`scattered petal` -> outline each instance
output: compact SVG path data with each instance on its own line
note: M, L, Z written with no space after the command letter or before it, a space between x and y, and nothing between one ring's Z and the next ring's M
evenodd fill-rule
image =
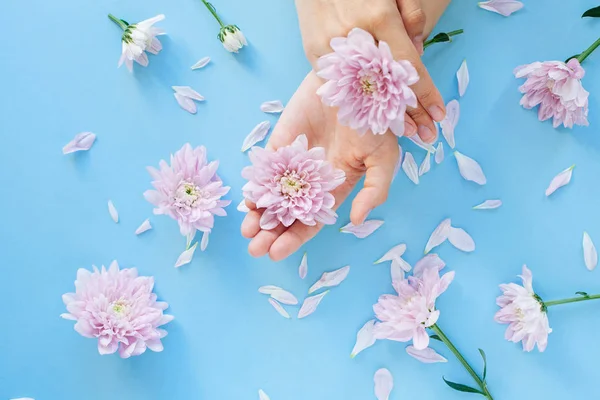
M427 154L419 167L418 171L418 175L419 177L430 171L431 165L431 152L427 152Z
M176 99L181 108L188 112L192 114L196 114L197 110L197 107L193 100L178 93L174 93L174 96Z
M467 232L460 228L450 227L448 235L448 239L453 246L458 249L465 252L471 252L475 250L475 243L471 236Z
M485 175L480 166L475 160L455 150L454 154L456 158L461 176L468 181L472 181L480 185L484 185L487 181Z
M278 313L285 318L290 319L290 317L289 313L285 310L281 304L274 299L273 298L269 298L268 300L269 302Z
M60 317L66 320L70 320L77 321L78 319L77 317L69 313L63 313L59 315L61 316Z
M305 252L302 258L301 263L299 267L299 277L304 280L307 275L308 270L307 257L307 253Z
M419 185L419 177L418 168L413 156L410 152L406 152L403 163L402 164L402 168L406 174L409 179L415 184Z
M112 219L115 223L118 223L119 221L119 216L118 212L115 207L112 201L110 199L108 202L108 207L109 213Z
M257 143L263 140L266 136L269 130L271 125L269 121L263 121L254 127L250 133L244 140L241 150L243 153L249 149Z
M411 140L411 141L421 148L427 151L431 152L435 152L435 149L432 144L430 144L423 142L421 138L416 134L407 138Z
M283 290L283 289L277 286L271 285L267 285L265 286L261 286L258 290L260 293L270 295L274 292L276 291Z
M261 104L260 109L262 112L269 113L280 113L284 110L284 106L280 100L276 100L272 101L268 101Z
M405 272L409 272L412 268L412 266L401 257L395 258L397 259L392 260L392 266L396 265L398 267L404 271Z
M245 199L241 199L243 200L238 204L237 209L239 211L244 213L248 213L250 211L246 204L246 200Z
M195 242L193 246L181 253L177 260L175 264L175 268L178 268L191 262L193 258L198 242Z
M152 229L149 219L147 219L136 229L135 234L138 235L139 235L147 231Z
M270 400L270 398L261 388L258 393L259 395L259 400Z
M442 270L445 266L445 262L435 253L431 253L426 255L420 260L415 264L413 271L413 276L417 278L421 278L424 271L430 268L437 268L438 272Z
M447 359L439 354L433 349L428 347L422 350L416 350L413 345L406 347L406 353L419 361L423 363L443 363L447 362Z
M595 246L591 238L588 233L584 231L583 238L583 244L584 258L585 264L587 269L591 271L595 269L598 263L598 254Z
M444 159L444 150L443 143L440 141L438 144L435 155L435 160L436 164L440 164Z
M366 220L363 224L356 226L350 223L341 228L340 227L340 232L345 233L350 233L354 234L357 238L363 238L367 237L383 225L384 221L380 220Z
M68 154L79 151L86 151L90 149L94 143L96 138L96 134L89 132L84 132L78 134L67 144L63 147L63 154Z
M190 87L188 86L172 86L172 88L176 93L193 100L202 101L206 100L203 96Z
M210 57L207 56L202 58L194 64L191 68L193 70L200 69L204 67L211 61Z
M455 148L455 129L459 120L460 116L460 103L456 100L451 100L446 106L446 115L444 119L440 123L442 133L447 142L449 146L453 149Z
M459 95L462 97L465 93L469 83L470 78L469 77L469 73L467 65L466 58L462 63L459 69L456 74L458 81L458 85Z
M513 0L492 0L488 1L480 2L478 4L480 8L500 14L506 17L510 16L513 13L521 9L524 5L522 2Z
M403 154L402 147L399 145L398 144L399 154L398 160L397 162L394 169L392 181L395 180L396 177L401 167L403 159Z
M298 314L298 319L301 319L315 312L319 304L323 298L329 291L329 289L317 295L308 297L305 299L300 310Z
M208 245L209 241L209 237L210 233L208 232L203 232L203 237L202 235L201 243L200 247L201 251L205 251Z
M373 333L376 320L373 319L364 324L364 325L358 332L356 336L356 341L353 349L350 356L352 358L356 357L360 352L367 348L371 347L376 341Z
M448 218L442 221L435 229L431 235L426 245L424 253L425 254L429 253L432 249L438 246L447 240L451 226L451 219Z
M393 379L392 375L388 369L382 368L377 371L374 376L375 389L374 389L377 400L389 400L389 396L393 388Z
M405 279L405 272L401 264L395 260L391 262L390 271L391 281L393 282L400 281L404 279Z
M499 200L487 200L482 203L478 205L473 207L474 210L479 210L494 209L498 208L502 206L502 201L498 199Z
M575 165L573 165L561 172L553 178L545 193L546 196L550 196L552 194L558 189L570 183Z
M187 235L186 236L186 248L187 250L190 246L195 237L197 230L195 230Z
M406 244L399 244L390 249L389 251L384 254L381 258L374 262L374 264L378 264L387 261L391 261L402 256L405 253L406 249Z
M308 292L310 294L322 288L327 287L332 287L337 286L346 279L348 275L350 270L350 266L346 266L341 268L334 271L328 272L324 272L319 280L313 285L311 287Z
M289 305L294 305L298 304L298 301L296 297L291 293L283 289L279 289L271 292L270 295L271 297L281 303Z

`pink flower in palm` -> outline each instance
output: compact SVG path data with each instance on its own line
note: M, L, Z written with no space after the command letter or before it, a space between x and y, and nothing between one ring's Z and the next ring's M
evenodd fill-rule
M248 155L253 165L243 169L242 176L249 181L243 188L244 197L255 204L259 208L265 208L260 221L261 228L267 230L275 228L280 223L287 227L297 220L306 225L314 225L318 223L331 224L335 223L337 215L333 210L335 203L335 198L330 192L345 181L345 175L343 171L335 168L326 160L325 150L319 146L308 150L308 141L305 135L299 135L291 145L280 148L274 152L254 146Z
M356 130L362 135L370 129L375 134L385 134L389 129L398 136L402 136L404 132L404 117L407 106L417 107L417 99L410 86L416 83L419 78L416 70L408 60L395 61L387 43L382 41L377 44L371 34L356 27L345 37L338 37L331 40L331 47L335 51L318 59L319 76L328 81L317 90L324 104L338 108L338 120L342 124Z

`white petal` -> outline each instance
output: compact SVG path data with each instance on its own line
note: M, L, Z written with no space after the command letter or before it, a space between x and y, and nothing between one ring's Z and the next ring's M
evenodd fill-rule
M186 236L186 248L187 250L190 246L195 237L197 230L194 230L193 232L187 235Z
M419 179L418 168L413 156L410 152L406 152L403 163L402 164L402 168L406 174L409 179L414 183L419 185Z
M587 269L591 271L595 269L598 263L598 254L595 246L591 238L588 233L584 231L583 238L583 244L584 258L585 264Z
M193 100L202 101L206 99L200 94L190 87L188 86L172 86L172 88L176 93Z
M395 265L402 269L405 272L409 272L412 268L412 266L401 257L395 258L397 259L392 260L392 265Z
M440 164L444 159L444 150L443 143L440 141L438 144L435 155L435 160L436 164Z
M570 183L575 165L573 165L561 172L553 178L545 193L547 197L552 194L558 189Z
M60 317L66 320L71 320L76 321L78 320L77 317L76 317L69 313L64 313L60 315Z
M500 14L506 17L510 16L513 13L523 8L524 4L520 1L508 0L489 0L491 1L479 2L478 4L480 8Z
M431 154L432 153L428 152L424 159L420 166L419 165L418 175L421 176L428 172L430 172L429 171L431 167Z
M265 285L267 286L262 286L258 289L259 293L270 295L274 292L279 290L283 290L283 289L277 286L271 285Z
M372 346L376 341L373 333L376 320L372 319L363 325L363 326L358 332L356 336L356 341L352 351L350 357L353 358L365 349Z
M250 133L244 140L241 150L243 153L249 149L257 143L263 140L266 136L269 130L271 125L269 121L263 121L254 127Z
M136 229L135 233L136 235L140 235L140 234L152 229L149 219L147 219Z
M415 134L415 135L407 138L410 140L418 146L423 149L430 152L435 152L435 149L432 144L430 144L423 142L419 136Z
M374 376L374 380L375 388L374 389L377 400L388 400L391 392L393 388L393 378L389 370L383 368L376 371Z
M112 219L115 223L118 223L119 219L119 215L112 201L110 199L108 202L108 207L109 213Z
M475 160L455 150L454 154L456 158L461 176L466 180L475 182L480 185L484 185L487 181L485 175L480 166Z
M299 277L304 280L307 275L308 270L307 257L307 253L305 252L302 258L299 268L298 273L299 271Z
M472 208L475 210L496 209L502 206L502 201L498 199L496 200L487 200L482 203Z
M390 268L390 274L392 283L398 281L405 279L405 272L401 264L395 261L392 261Z
M423 363L443 363L447 362L447 359L440 355L433 349L429 347L421 350L415 349L413 345L406 347L406 353L419 361Z
M395 180L396 177L401 167L403 159L403 153L402 148L399 144L398 146L399 152L399 156L396 164L394 169L392 181Z
M346 266L341 268L334 271L328 272L324 272L319 280L313 285L311 287L308 292L310 294L322 288L327 287L332 287L337 286L346 279L348 275L350 270L350 266Z
M177 268L187 264L191 262L193 258L198 242L195 242L193 246L181 253L177 260L175 264L175 268Z
M301 319L315 312L319 304L323 298L329 291L329 289L317 295L305 298L301 308L298 314L298 319Z
M246 204L246 202L244 198L238 205L237 208L237 210L244 213L248 213L250 211Z
M357 238L364 238L370 235L380 227L383 225L384 221L380 220L366 220L363 224L356 226L350 223L341 228L339 232L346 233L350 233L354 234Z
M294 305L298 304L298 301L296 297L291 293L285 290L281 289L277 290L275 290L270 293L270 296L274 299L281 303L290 305Z
M448 144L453 150L455 146L455 128L459 120L460 114L460 103L456 100L451 100L446 106L446 115L444 119L440 123L442 133Z
M270 398L261 388L258 393L259 395L259 400L270 400Z
M469 73L467 65L466 58L462 63L459 69L456 74L458 81L458 85L459 95L462 97L465 93L469 83Z
M262 112L269 113L280 113L284 110L284 106L280 100L276 100L272 101L268 101L261 104L260 109Z
M472 238L467 232L460 228L450 227L448 235L448 239L453 246L462 251L467 252L471 252L475 250L475 244Z
M208 232L203 232L203 237L202 235L201 243L200 247L201 251L205 251L208 245L209 241L209 237L210 233Z
M278 313L285 318L290 319L290 317L289 313L285 310L281 304L274 299L273 298L269 298L268 300L269 302Z
M176 99L181 108L188 112L192 114L196 114L197 110L197 107L193 100L178 93L174 93L174 96Z
M191 68L193 70L199 69L204 67L210 62L211 58L207 56L202 58L194 64Z
M426 245L424 253L425 254L429 253L432 249L438 246L448 239L449 232L451 227L451 219L445 219L437 226L431 235Z
M83 132L78 134L67 144L63 148L63 154L68 154L79 151L86 151L90 149L94 143L96 138L96 134L89 132Z
M378 264L387 261L391 261L396 258L400 257L405 253L406 249L406 244L400 244L395 246L386 252L381 258L377 260L374 264Z

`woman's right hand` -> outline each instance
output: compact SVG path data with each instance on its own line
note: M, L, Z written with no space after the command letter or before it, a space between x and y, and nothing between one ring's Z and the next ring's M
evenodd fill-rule
M421 0L296 0L296 3L305 52L315 71L318 58L331 52L330 40L335 37L346 36L352 28L358 27L370 32L376 40L388 42L395 59L409 60L418 72L420 79L412 88L419 102L417 108L409 108L407 112L405 136L411 136L417 133L423 141L430 143L437 139L437 130L433 121L441 121L445 115L444 101L420 59L423 47L425 21L426 17L421 7Z

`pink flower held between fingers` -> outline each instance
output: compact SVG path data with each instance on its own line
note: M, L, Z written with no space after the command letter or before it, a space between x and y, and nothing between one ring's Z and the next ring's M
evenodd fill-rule
M319 146L308 150L308 141L305 135L299 135L291 145L271 151L258 147L253 147L249 154L252 165L243 169L242 176L249 181L243 188L244 197L255 204L259 208L265 209L260 220L261 228L267 230L274 229L280 223L288 227L297 220L306 225L314 225L318 223L331 224L335 223L337 215L333 210L335 199L331 192L345 181L345 174L342 170L336 169L326 160L325 150Z
M317 91L326 105L338 108L338 120L342 124L356 130L362 135L370 129L375 134L385 134L389 129L398 136L402 136L404 132L404 117L407 106L417 107L417 99L410 86L416 83L419 78L416 70L410 62L405 60L395 61L387 43L382 41L377 44L371 34L356 27L345 37L333 38L330 44L334 52L321 57L318 61L319 76L327 81Z
M152 293L155 280L151 277L141 277L135 268L120 270L117 262L113 261L107 271L104 265L100 271L94 266L93 272L79 268L75 282L76 292L64 294L62 298L69 313L60 315L65 319L77 321L74 327L76 331L85 337L98 339L98 350L101 355L115 353L118 349L121 357L126 358L142 354L148 349L157 352L164 350L161 340L168 333L159 327L173 320L173 316L162 313L169 307L166 302L157 302L157 296Z
M148 171L154 180L152 184L156 190L149 190L144 193L146 200L155 205L154 213L167 215L178 221L181 234L185 236L192 234L197 230L208 233L213 228L215 215L220 216L227 216L224 207L230 204L230 200L221 200L221 197L228 193L231 188L223 186L223 182L216 173L218 166L218 161L207 162L206 149L203 145L193 149L188 142L172 156L170 166L162 159L159 164L160 170L148 166Z
M540 352L544 351L548 342L548 334L552 332L549 323L546 312L546 308L543 302L535 293L532 286L532 272L524 265L521 277L523 282L523 286L513 283L500 285L503 294L497 298L497 305L501 307L494 317L495 321L504 324L509 324L505 336L508 341L516 342L522 341L523 349L528 352L532 350L536 344Z
M375 313L380 322L375 325L374 332L375 338L394 340L404 342L413 340L414 349L423 350L429 346L429 337L425 329L436 323L439 317L440 311L435 309L435 301L448 287L454 277L454 271L447 273L440 277L438 268L435 264L424 268L421 277L410 276L406 279L393 282L393 286L399 295L383 295L373 307Z
M518 78L526 77L526 82L518 89L524 94L520 102L524 108L529 109L539 105L538 118L542 121L553 118L553 125L556 129L561 124L568 128L572 128L574 124L588 126L588 93L583 87L581 80L585 73L578 60L574 58L566 63L559 61L536 62L515 68L514 74Z

